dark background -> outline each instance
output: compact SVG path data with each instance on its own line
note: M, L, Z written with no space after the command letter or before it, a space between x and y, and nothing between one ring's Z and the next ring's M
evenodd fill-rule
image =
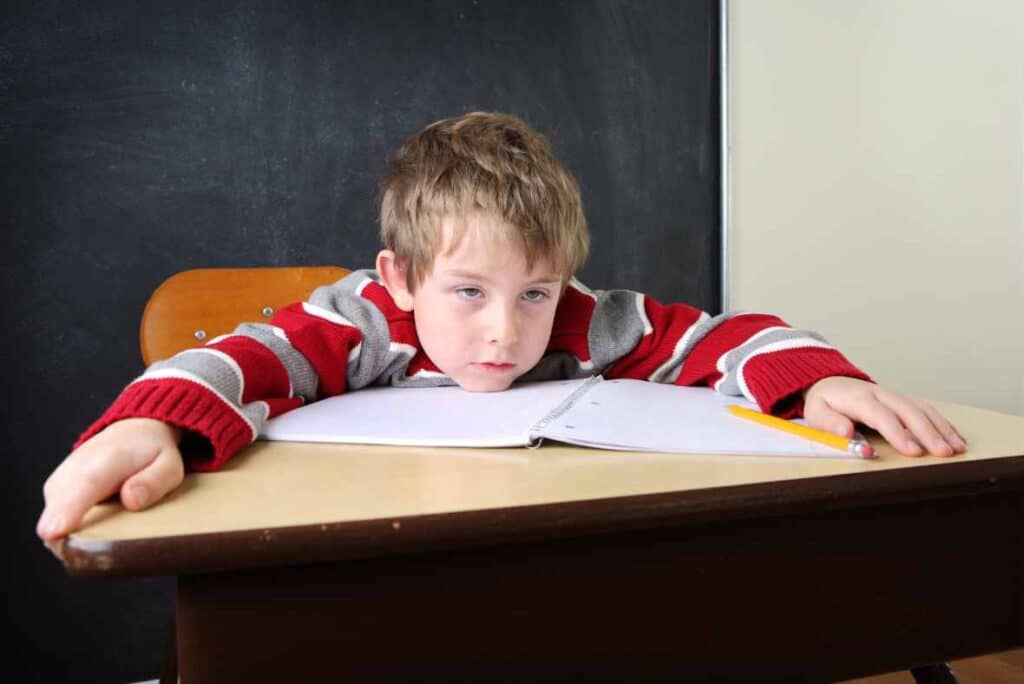
M478 108L518 114L550 137L556 152L579 180L595 246L580 279L595 288L626 287L719 311L719 83L717 2L636 1L250 2L43 1L6 5L0 18L0 225L2 229L3 391L0 420L6 466L3 499L8 672L24 668L29 680L132 681L158 676L172 604L173 582L166 579L72 580L33 535L44 481L80 432L141 368L137 329L146 298L171 273L197 267L336 264L354 268L371 266L377 249L376 192L388 151L429 122Z

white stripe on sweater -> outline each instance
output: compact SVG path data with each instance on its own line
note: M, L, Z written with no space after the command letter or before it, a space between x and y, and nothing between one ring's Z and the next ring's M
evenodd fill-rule
M347 365L352 363L360 356L362 345L362 341L360 343L354 346L350 351L347 358Z
M596 294L589 288L574 277L570 279L569 286L574 288L574 289L596 301Z
M716 361L716 370L724 377L728 372L726 365L726 360L741 347L757 340L765 335L777 331L793 329L783 326L773 326L759 331L748 338L743 342L722 353ZM757 315L746 313L733 317L734 319L744 315ZM717 382L715 389L717 390Z
M353 323L338 313L307 302L303 302L302 307L305 312L312 316L335 323L339 325L350 327L356 327Z
M284 330L277 326L266 324L269 328L275 337L285 342L292 350L297 351ZM279 361L284 368L288 379L288 397L291 398L295 396L293 382L292 384L291 374L288 370L288 368L284 361L279 359ZM268 350L276 356L272 349Z
M445 373L436 371L432 371L427 369L421 369L412 375L406 377L415 378L445 378L449 377Z
M647 315L644 304L645 296L641 293L635 293L634 303L637 310L637 314L640 318L643 325L643 336L649 335L654 330Z
M412 358L418 351L415 346L403 343L391 342L389 345L389 353L400 355L406 355Z
M362 296L363 291L367 286L375 281L369 277L365 277L357 286L354 291L356 296Z
M799 348L807 348L834 349L834 347L817 339L806 337L783 340L763 346L747 356L739 363L736 369L736 377L738 386L745 397L756 404L756 400L748 386L744 373L745 366L750 360L760 355Z
M678 363L690 344L693 337L696 332L706 321L710 320L710 316L705 312L701 312L701 314L695 322L689 326L677 342L669 359L659 366L646 380L656 382L663 382L668 375L671 369Z

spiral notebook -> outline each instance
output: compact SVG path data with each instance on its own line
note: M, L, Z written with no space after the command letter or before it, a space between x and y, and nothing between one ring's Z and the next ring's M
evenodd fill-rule
M705 388L680 387L636 380L606 380L597 376L586 379L516 384L501 393L471 393L456 387L418 388L373 387L317 401L266 422L260 438L269 440L445 447L536 447L546 440L602 449L687 453L827 457L850 458L848 453L738 419L727 412L728 404L755 405Z

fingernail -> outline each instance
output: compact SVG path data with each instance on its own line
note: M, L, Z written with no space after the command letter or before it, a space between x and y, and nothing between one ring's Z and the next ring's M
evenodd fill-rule
M50 516L44 512L41 516L37 524L36 530L38 535L43 536L48 532L49 526Z
M44 531L45 535L51 537L59 535L63 529L63 519L59 517L55 517L50 520L47 523Z
M130 488L130 494L133 501L133 506L138 507L142 507L146 505L148 497L148 494L146 488L140 485L136 485Z

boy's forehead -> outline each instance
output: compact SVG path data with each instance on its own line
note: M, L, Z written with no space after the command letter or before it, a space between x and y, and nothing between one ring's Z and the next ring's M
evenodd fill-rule
M531 270L527 271L525 250L520 241L514 239L515 229L510 227L502 216L490 212L475 211L465 215L445 217L441 222L441 234L440 247L435 255L434 270L475 272L484 275L488 271L511 268L533 278L553 281L562 279L545 256L536 260Z

